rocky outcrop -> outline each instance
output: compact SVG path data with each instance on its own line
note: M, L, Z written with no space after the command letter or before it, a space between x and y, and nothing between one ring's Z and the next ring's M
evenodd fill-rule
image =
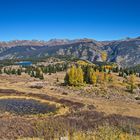
M132 39L131 38L127 38L123 40L111 41L98 41L90 39L80 39L74 40L60 39L62 40L54 39L47 42L46 41L42 41L32 40L33 41L25 40L19 40L7 42L0 42L0 60L6 59L25 58L37 58L49 56L66 56L79 58L88 60L92 62L97 61L102 61L101 54L102 50L103 51L107 52L108 56L107 61L110 62L115 62L124 67L130 67L135 65L140 64L140 37Z

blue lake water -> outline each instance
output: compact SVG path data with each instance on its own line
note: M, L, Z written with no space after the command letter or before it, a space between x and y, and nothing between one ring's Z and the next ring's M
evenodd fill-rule
M32 64L32 62L30 61L23 61L15 63L18 65L25 66L31 66Z

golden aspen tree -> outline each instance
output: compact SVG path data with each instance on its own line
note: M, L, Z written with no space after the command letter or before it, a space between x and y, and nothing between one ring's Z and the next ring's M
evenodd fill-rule
M103 62L105 62L107 59L107 53L103 51L102 53L101 51L101 57Z
M71 85L74 85L75 81L75 70L76 70L75 66L72 66L68 71L68 78L69 76L68 81L70 82L67 82Z
M97 82L97 77L95 71L92 75L91 79L92 78L91 80L93 85L94 83L94 86Z
M79 84L83 84L84 78L84 76L82 68L79 66L77 69L77 73L76 77L78 85Z
M128 85L127 87L130 91L132 94L133 92L136 87L136 77L133 73L132 76L131 74L127 81Z
M90 84L92 84L92 77L94 72L93 68L90 68L89 73L89 78L90 82L89 80Z
M39 68L36 68L36 73L35 77L41 79L41 80L44 79L43 73L41 68L37 67Z
M95 74L96 72L97 82L99 82L99 78L100 74L99 70L95 70L97 71L95 72Z
M73 85L75 86L83 84L84 78L84 76L82 68L79 66L77 69L76 66L72 66L68 71L66 74L65 79L64 79L66 84Z

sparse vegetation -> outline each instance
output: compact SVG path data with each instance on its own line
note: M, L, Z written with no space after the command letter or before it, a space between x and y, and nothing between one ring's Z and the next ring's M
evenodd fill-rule
M127 80L128 87L127 85L127 87L130 92L133 93L133 92L136 87L136 76L133 74L129 76Z
M0 113L0 123L5 125L0 126L0 138L25 140L23 139L32 139L43 140L52 139L57 140L61 138L65 138L71 140L117 140L124 140L122 139L135 140L140 139L140 132L139 128L140 124L139 114L140 116L139 105L139 89L140 77L134 72L129 72L124 69L120 68L115 64L108 64L106 61L101 64L92 64L82 60L77 60L66 62L55 61L54 63L49 60L49 64L46 64L45 61L27 67L10 65L6 66L0 68L0 78L3 79L0 83L0 98L6 100L15 98L22 99L34 99L43 103L52 103L56 105L58 109L56 112L52 113L42 114L38 113L33 115L18 115L18 113L12 113L9 111ZM3 127L11 134L3 133ZM17 110L23 108L16 103ZM9 104L12 102L5 102Z

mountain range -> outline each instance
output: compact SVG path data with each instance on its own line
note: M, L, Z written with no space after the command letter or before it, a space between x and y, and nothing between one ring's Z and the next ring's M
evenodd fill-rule
M138 38L128 38L120 40L106 41L98 41L91 39L86 39L88 38L82 39L69 40L67 39L53 39L48 41L30 40L17 40L5 42L0 42L0 60L9 59L20 59L37 58L51 56L66 56L78 58L88 60L92 62L98 61L102 61L101 53L106 51L107 55L107 61L110 62L115 62L119 64L120 66L125 67L131 67L140 64L140 37L136 37Z

